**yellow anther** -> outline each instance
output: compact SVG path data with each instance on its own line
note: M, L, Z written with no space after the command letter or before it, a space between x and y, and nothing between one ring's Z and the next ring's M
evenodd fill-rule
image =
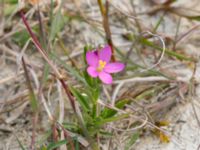
M99 65L97 69L98 72L101 72L104 68L106 64L106 61L99 60Z

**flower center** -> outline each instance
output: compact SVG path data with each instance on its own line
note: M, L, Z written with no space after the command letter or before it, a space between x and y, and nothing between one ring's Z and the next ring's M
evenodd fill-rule
M106 61L99 60L99 65L97 69L98 72L101 72L104 68L106 64Z

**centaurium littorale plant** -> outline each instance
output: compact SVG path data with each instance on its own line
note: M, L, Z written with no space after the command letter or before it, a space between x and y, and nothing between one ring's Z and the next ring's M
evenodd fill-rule
M109 45L106 45L105 47L99 50L89 51L86 54L86 60L89 66L88 65L87 71L90 76L94 78L99 77L99 78L103 83L108 84L112 84L113 80L111 74L112 73L116 73L122 71L125 67L125 65L123 63L119 62L110 62L111 56L112 54L111 49Z

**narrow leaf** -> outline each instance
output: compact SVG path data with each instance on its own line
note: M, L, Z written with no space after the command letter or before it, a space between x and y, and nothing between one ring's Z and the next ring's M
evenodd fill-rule
M123 115L114 116L116 117L111 117L104 119L101 120L95 123L96 125L100 126L110 122L118 121L122 119L126 118L130 115L128 114L121 114Z
M69 143L65 140L62 140L60 141L54 143L54 142L49 144L47 148L47 150L53 150L61 146L62 145Z
M63 16L62 17L61 10L59 10L56 14L54 18L53 19L51 27L50 37L50 41L54 40L56 36L61 30L64 26L64 25L68 18L67 18Z
M32 111L36 113L38 109L38 105L36 97L33 89L31 83L28 73L28 70L27 70L24 58L22 56L22 61L24 72L25 77L26 79L26 83L29 90L30 103L31 105Z
M103 118L107 118L112 117L116 114L117 114L117 111L109 108L104 108L103 111L102 111L100 116ZM120 100L115 104L115 108L116 107L120 109L122 109L126 104L130 103L130 100L126 99L122 100Z
M17 141L21 149L21 150L25 150L25 148L24 148L22 143L21 142L18 138L16 135L16 137Z
M52 51L51 54L52 57L58 61L58 63L60 63L68 72L69 70L69 73L73 76L77 78L75 79L77 79L83 83L87 84L86 83L84 79L77 70L72 67L62 60Z
M134 143L136 142L139 137L140 134L137 132L135 133L134 133L128 143L126 144L125 149L125 150L129 150Z
M167 55L176 57L177 59L191 61L196 61L192 58L190 58L183 55L177 53L171 50L167 49L165 51ZM152 42L146 39L142 38L141 41L142 43L146 45L156 49L157 50L161 51L164 50L160 47L156 45Z
M76 98L79 103L83 109L84 111L89 112L90 111L90 107L87 100L86 101L85 97L83 97L79 91L72 87L70 87L70 89L73 94Z

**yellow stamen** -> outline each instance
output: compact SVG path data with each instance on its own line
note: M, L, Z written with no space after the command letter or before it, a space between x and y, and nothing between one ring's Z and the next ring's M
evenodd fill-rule
M106 61L99 60L99 65L97 69L98 72L101 72L104 68L106 64Z

